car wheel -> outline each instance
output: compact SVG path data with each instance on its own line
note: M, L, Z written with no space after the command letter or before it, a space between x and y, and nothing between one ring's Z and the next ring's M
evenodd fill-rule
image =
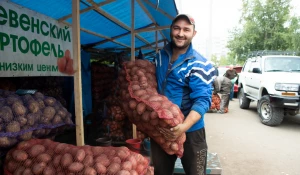
M244 93L243 88L241 88L238 95L239 103L240 108L243 109L248 109L250 105L251 100L247 98L245 94Z
M258 106L259 115L262 123L269 126L275 126L281 124L282 120L283 122L284 114L284 109L282 108L276 108L271 106L270 104L270 100L268 95L264 95L259 101Z

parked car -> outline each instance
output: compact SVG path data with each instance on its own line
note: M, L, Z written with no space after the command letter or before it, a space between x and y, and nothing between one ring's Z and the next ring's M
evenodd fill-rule
M238 82L239 92L238 96L240 108L245 109L249 108L250 102L257 101L257 109L261 122L266 125L271 126L280 125L285 115L296 115L299 113L300 101L300 56L277 55L274 53L270 54L266 53L264 55L248 58L244 65L239 77L239 84Z
M229 66L220 66L219 68L218 66L219 76L224 76L226 72L229 68ZM235 81L234 88L234 97L237 97L238 91L238 78L237 76ZM238 74L241 72L242 66L235 66L234 68Z

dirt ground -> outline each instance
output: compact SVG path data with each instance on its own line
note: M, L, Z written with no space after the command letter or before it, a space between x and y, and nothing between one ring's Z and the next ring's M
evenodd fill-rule
M218 154L222 168L222 175L300 175L300 115L293 117L286 117L281 125L274 127L267 126L262 124L256 111L256 103L251 104L250 109L246 110L240 109L238 105L238 99L233 99L235 100L230 102L229 113L223 114L208 113L205 117L207 141L208 142L209 152Z

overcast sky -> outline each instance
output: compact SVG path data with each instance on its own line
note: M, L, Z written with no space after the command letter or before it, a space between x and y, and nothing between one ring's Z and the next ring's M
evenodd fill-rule
M208 38L209 34L209 25L211 20L212 23L211 32L212 37L220 37L227 38L229 33L228 31L233 29L237 25L241 15L242 4L242 0L175 0L179 13L187 13L194 17L196 22L197 37L195 37L193 43L195 44L199 42ZM292 12L300 16L300 0L292 0L292 4L290 4L296 8ZM212 17L210 21L210 18L210 2L212 2Z

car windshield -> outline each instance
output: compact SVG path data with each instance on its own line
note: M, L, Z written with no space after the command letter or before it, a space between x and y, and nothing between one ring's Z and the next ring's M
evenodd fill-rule
M265 72L300 72L300 57L270 57L265 59L265 63L264 66Z

